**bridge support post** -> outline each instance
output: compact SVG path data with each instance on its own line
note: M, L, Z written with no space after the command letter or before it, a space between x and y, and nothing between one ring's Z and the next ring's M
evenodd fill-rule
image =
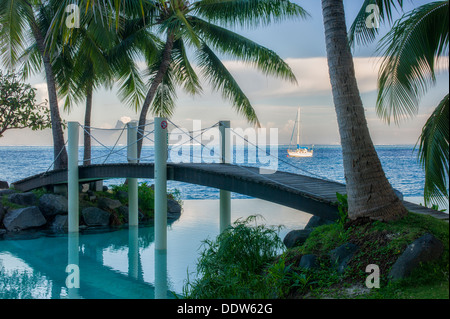
M79 130L79 126L78 122L68 122L68 232L79 232L79 186L78 163Z
M128 222L129 226L138 226L138 178L128 178L128 203L129 201L128 210L129 211ZM129 163L137 163L137 132L138 124L135 120L127 124L127 158Z
M155 199L154 203L155 213L155 250L167 250L167 151L168 153L167 144L167 128L168 124L166 118L155 117L154 121L155 141L155 161L154 168L155 190Z
M231 163L232 152L231 151L230 128L230 121L219 121L219 128L221 136L221 163ZM222 233L225 229L231 225L231 192L224 190L220 190L220 232Z

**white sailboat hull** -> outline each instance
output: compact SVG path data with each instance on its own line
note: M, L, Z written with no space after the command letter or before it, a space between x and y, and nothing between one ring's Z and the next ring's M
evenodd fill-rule
M287 150L289 158L290 157L312 157L313 155L313 150L301 149L298 149L294 150Z

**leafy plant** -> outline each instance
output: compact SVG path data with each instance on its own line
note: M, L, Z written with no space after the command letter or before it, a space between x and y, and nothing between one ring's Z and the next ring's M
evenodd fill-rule
M13 129L31 128L33 130L41 130L51 127L50 110L46 107L46 103L36 104L36 89L32 88L31 85L23 83L19 81L19 75L11 72L4 75L0 72L0 138L6 130Z
M197 264L198 279L192 282L188 281L184 288L184 295L188 298L271 298L275 296L263 276L264 271L282 249L284 245L279 237L275 228L256 224L257 216L251 216L243 220L239 219L234 224L224 231L214 240L205 240L203 244L205 248L201 254ZM271 272L275 275L283 272L282 265L277 268L273 268Z
M337 192L336 195L338 202L338 212L339 216L338 223L341 223L339 224L344 225L347 220L348 222L348 207L347 194L341 194Z

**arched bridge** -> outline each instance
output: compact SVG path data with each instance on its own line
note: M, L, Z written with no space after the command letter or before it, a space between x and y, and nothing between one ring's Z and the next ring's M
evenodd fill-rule
M287 172L278 171L269 175L260 174L257 167L246 167L229 164L182 163L178 164L167 163L167 179L170 180L195 184L234 192L258 198L296 209L328 219L335 219L337 215L337 203L336 192L346 194L345 184ZM79 166L79 182L117 178L135 178L154 179L154 163L126 164L103 164L84 166ZM67 170L61 169L29 177L14 183L15 188L22 191L27 191L41 187L67 183ZM440 219L448 219L448 215L416 204L404 201L405 207L411 211L422 214L428 214Z
M259 168L217 163L209 164L184 163L176 164L167 162L167 179L221 189L263 199L272 202L310 213L328 219L333 219L337 218L336 192L345 194L345 185L339 183L287 172L278 171L270 175L260 174ZM117 178L133 178L154 179L154 163L148 163L132 164L120 163L118 164L103 164L84 166L79 166L79 182ZM13 184L15 188L22 191L28 191L41 187L67 183L67 169L54 170L18 181Z

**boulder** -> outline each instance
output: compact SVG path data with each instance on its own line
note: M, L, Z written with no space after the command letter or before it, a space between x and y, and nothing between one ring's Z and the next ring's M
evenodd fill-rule
M302 256L299 263L299 267L306 269L311 269L318 268L319 265L317 263L317 256L316 256L312 254L308 254Z
M122 203L118 200L112 199L105 197L100 197L98 200L98 208L105 210L114 210L122 206Z
M0 180L0 189L8 189L9 187L9 185L7 181Z
M346 243L342 245L333 250L331 250L329 254L332 266L333 265L335 265L339 273L343 273L348 263L358 249L359 248L357 245L350 243Z
M8 201L15 204L27 206L35 205L37 200L37 198L35 194L31 192L28 192L24 193L14 193L9 195L8 197Z
M62 230L66 230L68 227L68 215L56 215L51 225L51 228L54 230L58 230L58 231Z
M300 230L293 230L291 231L284 237L283 242L287 248L291 248L293 247L302 245L306 240L312 231L311 229L304 229Z
M176 201L172 199L168 199L167 204L167 218L170 219L176 219L180 217L181 213L181 208L180 204Z
M0 189L0 197L4 196L5 195L9 195L14 193L16 192L12 189Z
M389 274L389 278L394 281L409 276L414 269L422 263L438 259L443 252L444 248L443 243L431 234L428 233L417 239L408 246L393 265Z
M6 210L3 206L1 202L0 200L0 226L3 219L5 214L6 214Z
M44 194L39 200L39 208L46 218L59 214L68 214L68 202L67 198L61 195L48 194Z
M82 210L82 214L85 224L89 226L105 226L109 225L110 217L110 213L96 207L87 207Z
M333 221L322 218L314 215L315 216L312 216L305 227L305 229L312 229L316 227L328 224L330 224L334 223Z
M5 227L8 231L18 231L30 228L43 226L47 222L45 218L37 206L28 207L12 210L6 213L4 218L3 223Z
M123 216L125 224L126 223L128 223L129 219L129 210L128 206L122 206L117 209L117 211L118 213ZM139 210L138 211L138 220L141 220L145 217L143 213Z

